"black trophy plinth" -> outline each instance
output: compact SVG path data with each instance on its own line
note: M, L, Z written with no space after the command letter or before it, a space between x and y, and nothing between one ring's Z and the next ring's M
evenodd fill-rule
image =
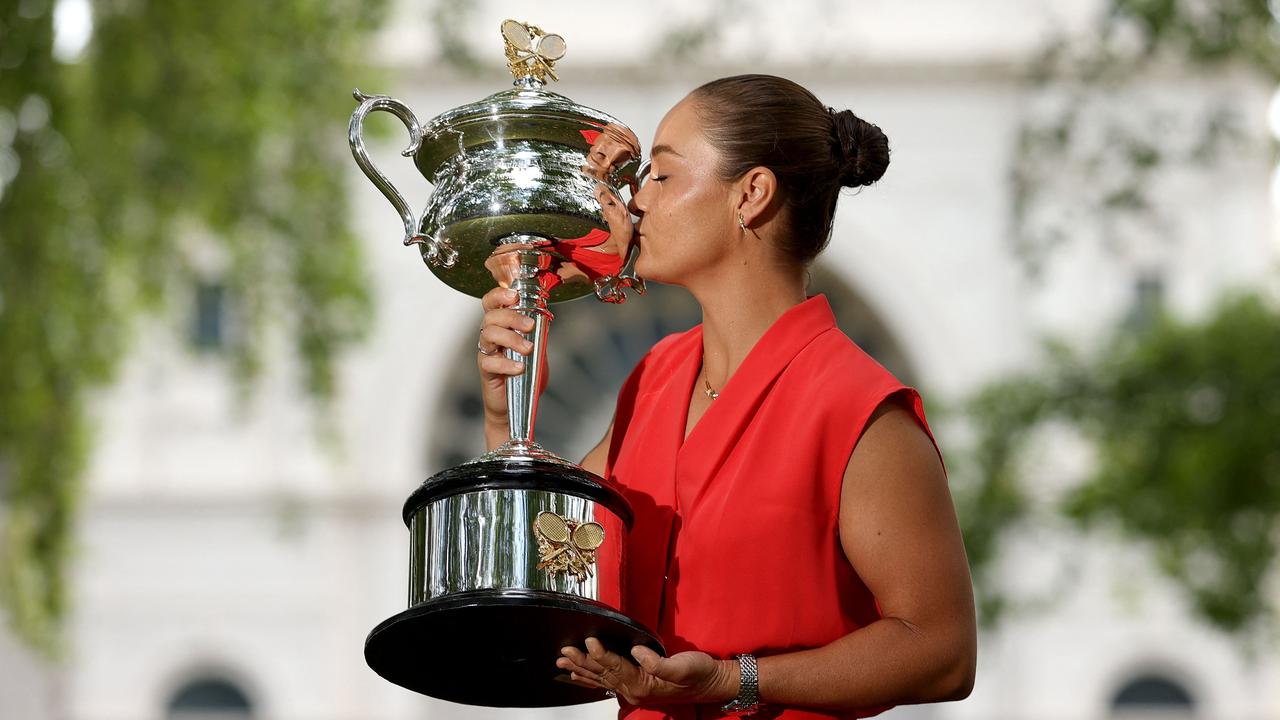
M621 543L632 520L631 508L619 492L596 475L562 461L501 459L475 462L445 470L426 481L408 498L404 513L411 536L410 608L380 623L365 640L365 660L380 676L407 689L452 702L495 707L537 707L571 705L604 700L604 692L572 685L555 663L565 645L582 646L585 637L597 637L608 649L628 657L633 645L645 645L662 654L662 645L651 632L592 594L601 594L601 583L610 585L610 597L620 597L621 554L599 557L601 563L618 562L618 567L599 568L583 582L537 569L538 547L531 529L531 518L547 510L602 520L613 535L607 542Z

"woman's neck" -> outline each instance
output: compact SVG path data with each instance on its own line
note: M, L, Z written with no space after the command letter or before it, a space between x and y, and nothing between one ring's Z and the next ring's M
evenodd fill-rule
M772 324L786 311L805 300L804 270L788 270L773 268L766 272L750 272L747 265L742 265L690 290L703 308L703 365L706 379L714 388L721 388Z

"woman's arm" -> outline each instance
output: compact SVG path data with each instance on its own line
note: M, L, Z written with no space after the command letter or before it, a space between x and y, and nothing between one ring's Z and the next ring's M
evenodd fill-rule
M960 699L968 695L974 681L976 634L972 592L964 550L942 464L931 441L910 412L895 403L885 403L874 413L847 466L842 487L839 521L841 543L847 557L879 602L884 617L821 648L758 658L759 697L766 704L848 709ZM580 684L613 689L631 704L679 701L724 703L736 696L738 689L737 661L715 659L701 652L685 652L665 659L640 646L631 653L640 666L606 650L591 638L586 653L567 647L557 665L572 672ZM796 603L803 603L803 588L797 588Z
M581 460L580 466L592 473L603 477L614 427L612 419L601 441Z
M879 603L883 618L821 648L759 659L759 691L762 702L835 708L849 708L955 700L966 697L972 688L976 662L976 631L972 588L964 548L942 464L932 442L910 411L892 402L877 409L849 461L843 480L839 521L841 543L846 556Z

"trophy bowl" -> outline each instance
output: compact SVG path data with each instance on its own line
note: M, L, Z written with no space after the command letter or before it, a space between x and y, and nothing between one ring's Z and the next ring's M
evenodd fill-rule
M603 302L623 302L627 288L643 293L643 281L634 275L633 227L620 189L634 191L643 172L636 135L615 118L543 89L565 47L562 38L510 19L501 26L516 87L446 112L422 126L407 105L389 97L354 93L359 104L350 121L349 140L356 162L402 216L405 245L417 245L428 268L449 286L477 298L498 285L517 291L516 310L535 320L525 373L507 379L510 439L479 459L434 474L409 496L402 515L410 533L409 607L376 626L366 639L365 656L371 668L391 682L436 698L475 705L521 707L569 705L605 699L604 691L572 685L554 663L561 648L594 636L613 651L626 655L634 644L664 651L656 635L624 613L625 540L633 518L628 501L610 482L540 447L532 437L551 314L548 304L594 295ZM415 216L408 202L371 161L363 143L363 122L370 112L395 114L410 132L410 144L404 152L434 186L422 216Z

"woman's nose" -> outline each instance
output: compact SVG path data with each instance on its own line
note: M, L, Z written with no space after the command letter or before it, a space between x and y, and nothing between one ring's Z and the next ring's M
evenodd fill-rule
M636 173L636 177L637 181L627 205L628 211L633 215L638 217L644 215L644 206L647 202L641 198L646 196L650 171L650 162L646 160L642 162Z
M639 186L631 195L630 199L626 205L630 213L635 216L641 216L644 214L648 204L648 197L650 190L646 172L641 178Z

